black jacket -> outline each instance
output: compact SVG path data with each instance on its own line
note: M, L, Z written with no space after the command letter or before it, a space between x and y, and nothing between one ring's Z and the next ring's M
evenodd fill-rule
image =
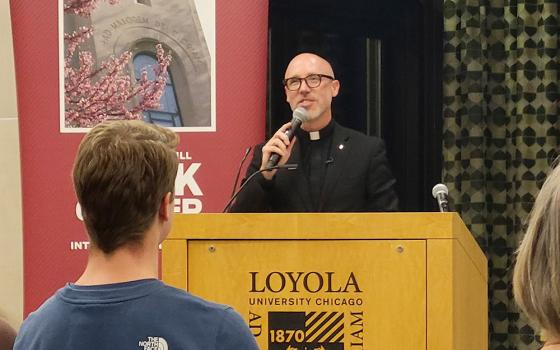
M343 127L335 123L330 157L331 161L326 167L326 172L318 212L373 212L398 210L398 200L393 187L395 183L386 157L384 144L381 139L367 136L354 130ZM313 210L306 176L300 163L300 149L298 141L294 146L288 163L294 163L300 165L296 170L279 169L271 182L259 174L248 183L238 196L231 208L230 212L309 212ZM255 147L252 161L247 170L246 178L260 168L262 155L262 144Z

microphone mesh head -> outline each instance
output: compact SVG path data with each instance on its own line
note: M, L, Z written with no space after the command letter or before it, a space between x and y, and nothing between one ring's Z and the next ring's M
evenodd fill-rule
M303 107L299 106L301 107L297 107L293 112L293 118L297 118L298 119L303 123L307 121L308 119L308 114L307 110Z
M436 198L437 194L440 193L448 194L448 189L446 185L439 183L441 184L437 184L433 187L432 192L433 197Z

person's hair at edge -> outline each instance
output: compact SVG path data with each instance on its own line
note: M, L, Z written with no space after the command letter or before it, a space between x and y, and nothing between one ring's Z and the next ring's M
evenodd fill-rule
M524 237L517 252L517 257L513 277L513 289L516 302L533 323L544 331L547 337L560 338L560 166L554 166L554 168L544 183L536 199L529 217L527 229ZM559 163L557 158L555 164Z
M108 255L126 244L141 242L145 232L155 220L160 204L168 192L173 193L178 163L176 148L179 141L178 136L171 130L138 120L104 122L94 127L81 141L73 168L73 179L75 191L81 206L83 219L93 245Z

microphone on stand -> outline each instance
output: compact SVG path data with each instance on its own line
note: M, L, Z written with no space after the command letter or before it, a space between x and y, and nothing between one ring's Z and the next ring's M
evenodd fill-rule
M297 107L293 112L293 117L291 121L291 127L285 130L285 134L287 135L290 142L291 142L295 135L295 131L300 128L302 123L306 122L308 119L308 113L306 109L302 107ZM269 170L273 170L273 167L277 165L280 159L280 155L273 153L270 157L267 164L267 168L269 168Z
M448 190L447 186L443 184L440 183L435 185L432 190L432 194L433 196L437 201L440 212L449 212Z

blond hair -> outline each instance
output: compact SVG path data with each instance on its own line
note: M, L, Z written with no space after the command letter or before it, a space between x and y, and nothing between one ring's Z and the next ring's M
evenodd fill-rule
M131 121L113 121L101 123L92 129L81 141L73 168L74 187L81 207L85 225L93 245L107 254L128 243L142 241L145 232L153 222L160 205L167 193L173 193L178 163L175 149L178 143L178 136L168 129L136 120Z
M560 337L560 167L556 166L544 183L536 199L529 217L527 230L518 250L516 263L513 278L513 289L516 302L531 320L549 334L556 337Z

